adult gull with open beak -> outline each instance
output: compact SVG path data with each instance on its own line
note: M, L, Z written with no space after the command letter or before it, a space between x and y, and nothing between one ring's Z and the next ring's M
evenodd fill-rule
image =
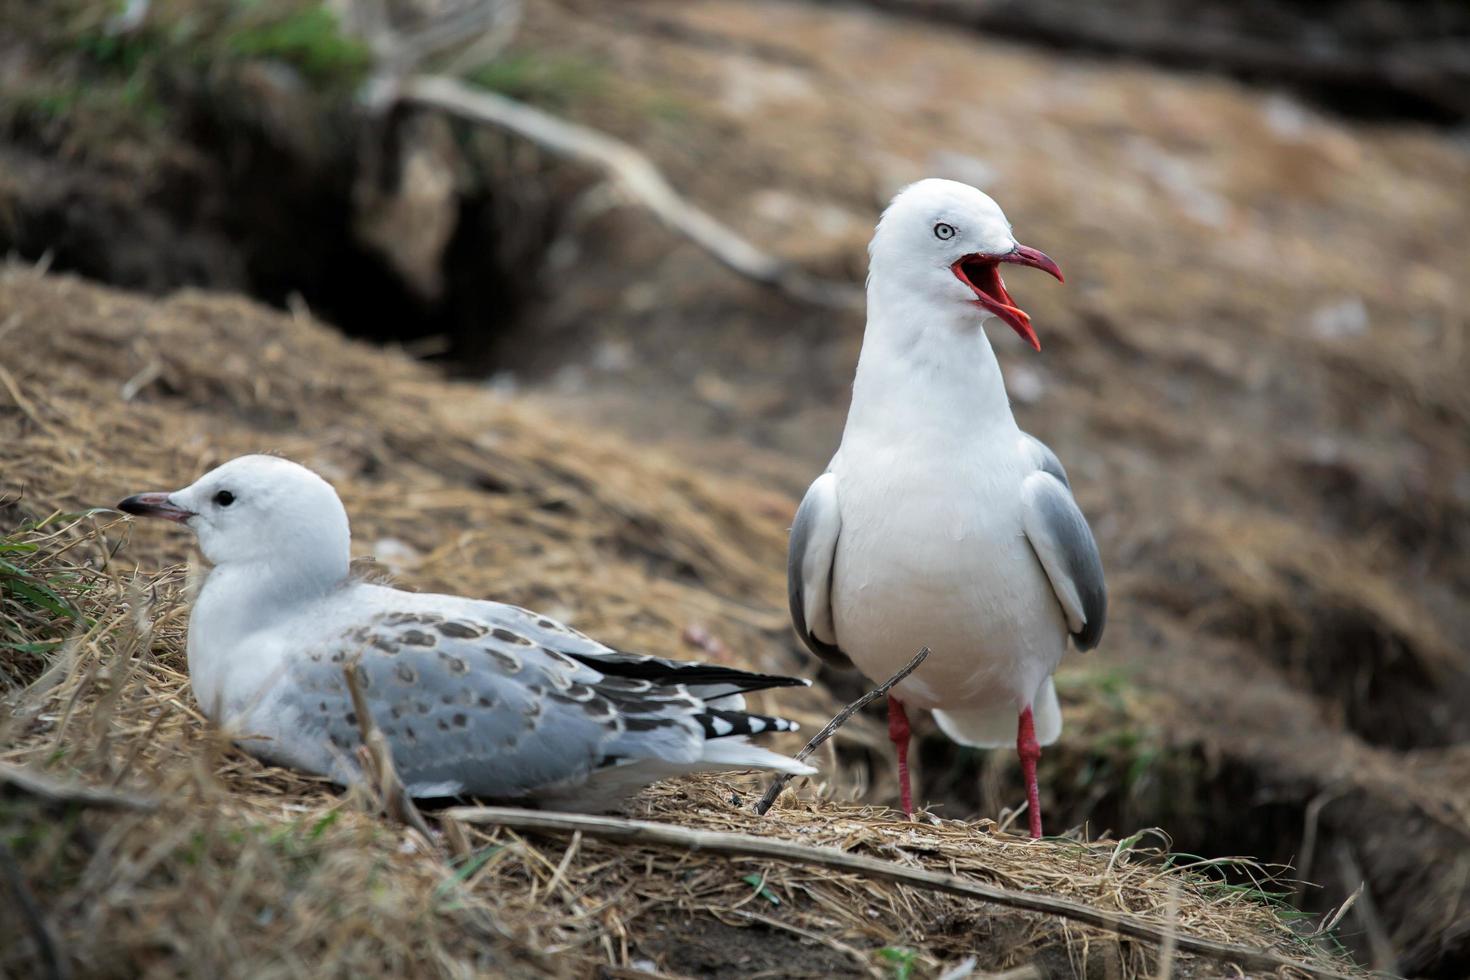
M1016 424L985 323L999 318L1036 350L1041 348L1029 316L1014 303L1001 277L1002 265L1030 266L1063 280L1059 266L1040 251L1017 243L1002 211L988 195L961 183L929 178L903 189L884 212L870 246L866 328L841 447L799 505L790 540L788 579L792 622L810 650L827 661L856 667L876 682L888 678L924 645L932 654L888 696L890 735L897 748L903 809L913 814L906 755L910 736L906 705L932 710L940 729L961 745L1018 747L1026 784L1030 834L1042 835L1036 767L1041 747L1059 737L1062 719L1051 677L1071 641L1081 651L1098 645L1106 616L1106 590L1098 549L1057 456Z

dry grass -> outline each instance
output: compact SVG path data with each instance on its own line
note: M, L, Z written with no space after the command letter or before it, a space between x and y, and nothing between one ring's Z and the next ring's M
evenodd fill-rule
M766 861L466 828L433 853L378 817L365 797L253 762L212 737L191 700L184 671L188 537L98 514L15 531L6 559L79 615L43 614L7 580L3 624L4 761L86 785L124 789L159 801L152 813L43 799L12 786L0 789L5 886L34 902L3 902L0 968L17 975L361 976L594 973L930 975L970 954L987 970L1033 961L1060 972L1147 975L1156 951L1098 931L839 873ZM173 487L235 453L277 449L335 479L353 516L359 554L377 552L407 585L506 598L550 609L614 643L662 654L707 656L770 669L795 669L781 604L781 550L790 501L694 473L672 459L596 432L574 430L468 386L443 383L399 357L348 344L306 317L279 316L234 299L187 295L156 303L14 268L0 277L0 334L10 355L0 372L0 491L6 528L110 502L139 489ZM803 799L787 794L765 820L748 810L759 784L749 778L705 778L656 787L633 804L631 815L690 826L787 837L1162 919L1176 883L1179 927L1204 936L1321 957L1261 895L1167 863L1137 842L1024 841L985 821L906 824L890 810L832 802L861 778L838 771ZM782 705L817 720L834 705L817 689ZM1230 969L1181 956L1179 975L1213 975ZM846 738L872 737L859 719Z

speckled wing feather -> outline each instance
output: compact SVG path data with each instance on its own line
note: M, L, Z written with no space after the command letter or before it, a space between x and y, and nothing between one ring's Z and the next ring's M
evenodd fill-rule
M352 774L350 755L359 743L359 727L342 671L350 666L375 723L389 741L396 766L410 792L417 796L466 795L505 799L535 795L539 789L578 784L599 768L627 759L656 759L666 763L691 764L700 760L706 738L791 727L778 719L714 709L681 684L605 674L582 660L610 650L561 624L510 605L465 602L452 615L415 609L379 612L332 637L325 645L293 660L280 707L297 712L303 739L323 739L340 759L333 776L346 781ZM744 716L742 725L725 716Z

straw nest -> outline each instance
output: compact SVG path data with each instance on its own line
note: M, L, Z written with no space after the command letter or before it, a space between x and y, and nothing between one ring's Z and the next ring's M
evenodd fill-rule
M373 797L257 764L210 731L189 696L185 664L189 536L86 511L138 490L174 487L239 452L275 450L314 466L336 482L353 517L357 547L408 586L498 597L544 608L621 647L783 670L801 669L786 632L780 572L791 501L691 471L678 461L598 432L572 429L469 385L445 383L401 357L348 343L304 315L278 315L238 299L188 294L157 302L14 268L0 275L0 490L4 519L0 674L4 687L0 860L0 968L16 975L631 975L937 975L972 958L978 972L1022 968L1020 975L1138 976L1159 969L1160 946L1058 919L802 863L444 821L430 843L379 815ZM630 817L813 844L1140 917L1186 934L1271 949L1325 969L1345 970L1259 897L1140 846L1143 841L1027 841L988 821L904 821L890 810L833 802L855 788L829 755L827 780L786 794L765 819L749 809L760 782L753 777L697 778L652 788L630 806ZM781 701L782 711L819 723L835 708L830 696L816 689ZM1172 963L1178 975L1240 975L1240 966L1179 954Z

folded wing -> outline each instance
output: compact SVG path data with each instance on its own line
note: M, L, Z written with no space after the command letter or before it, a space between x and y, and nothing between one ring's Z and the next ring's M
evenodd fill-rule
M350 755L359 743L358 723L342 671L351 669L375 724L387 739L401 777L414 796L470 795L506 799L538 795L543 789L581 785L602 768L646 760L660 764L651 771L666 775L701 768L710 755L707 743L795 727L783 719L744 712L730 702L730 693L802 681L717 667L619 654L543 616L495 603L465 603L444 614L416 609L380 612L346 631L327 648L296 659L282 697L291 698L308 737L321 737L339 758L330 775L345 780L354 774ZM749 746L752 766L783 757ZM532 617L536 630L521 629L523 617ZM713 704L697 691L714 691Z
M1022 450L1036 462L1037 469L1022 481L1023 529L1047 576L1067 618L1068 629L1078 650L1085 651L1094 648L1100 640L1106 620L1107 596L1102 563L1094 537L1072 494L1066 475L1055 455L1042 442L1023 434Z
M811 485L799 507L792 526L788 552L788 594L791 617L795 630L809 649L824 661L839 667L850 667L851 661L838 646L833 617L831 594L833 567L841 526L836 477L830 472L822 475Z

